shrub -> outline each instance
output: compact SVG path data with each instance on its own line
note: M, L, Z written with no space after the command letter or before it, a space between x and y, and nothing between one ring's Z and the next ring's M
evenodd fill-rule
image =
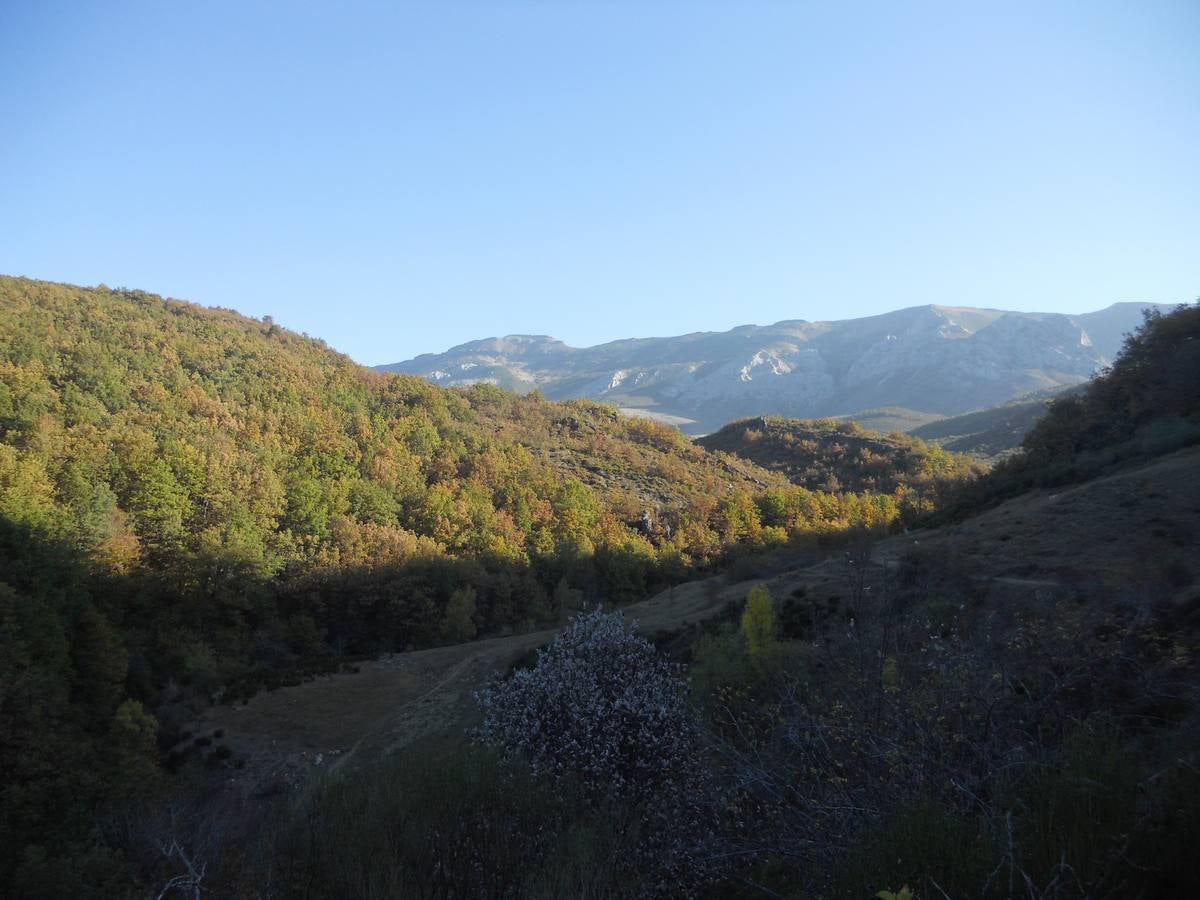
M652 645L637 634L620 613L607 614L599 610L575 617L545 650L539 650L534 668L518 670L507 680L497 678L475 695L484 717L476 736L481 742L527 756L534 770L557 776L569 771L577 773L590 792L640 798L672 785L695 749L696 731L687 707L686 688L677 667L660 658Z
M1184 561L1175 558L1164 567L1164 577L1168 585L1173 589L1179 590L1191 586L1195 580L1195 575Z
M918 887L917 896L937 897L938 886L951 897L979 896L1000 854L976 821L954 815L930 805L892 811L864 833L856 846L838 868L837 882L842 895L867 897L871 888L880 883L907 883Z
M634 897L631 872L619 861L629 856L610 819L587 808L568 779L555 784L534 777L527 767L501 761L489 750L443 745L413 747L374 769L317 782L300 800L282 831L278 855L284 896L323 898L360 897Z
M714 820L700 810L708 798L697 729L688 705L680 668L662 659L650 643L638 635L620 613L608 614L598 610L572 618L547 649L539 651L535 667L516 671L507 680L497 676L475 696L484 717L476 740L500 749L508 759L518 756L528 759L535 774L548 774L552 780L576 779L589 803L599 807L614 807L624 822L620 830L641 833L638 850L648 882L643 888L645 892L702 881L710 872L698 850Z

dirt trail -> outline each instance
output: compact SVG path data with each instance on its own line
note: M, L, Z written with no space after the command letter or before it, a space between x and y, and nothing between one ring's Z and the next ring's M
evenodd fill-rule
M421 738L466 727L475 709L471 695L494 671L505 671L516 658L552 640L554 628L537 632L494 638L458 645L390 655L362 664L359 672L325 676L297 686L261 693L243 705L214 707L204 712L190 728L197 737L222 732L220 738L244 764L232 772L231 780L252 790L277 777L296 779L313 767L334 771L355 767L396 751ZM720 611L729 601L743 598L749 583L732 583L720 576L675 587L622 610L646 635L703 620Z

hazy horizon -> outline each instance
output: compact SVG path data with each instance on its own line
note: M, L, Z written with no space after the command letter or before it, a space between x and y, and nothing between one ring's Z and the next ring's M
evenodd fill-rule
M1100 306L1069 311L1053 311L1041 309L1024 309L993 307L972 307L948 304L919 304L907 307L898 307L861 317L855 316L838 319L807 319L796 317L768 322L744 322L722 329L697 329L693 331L674 334L641 334L621 336L588 344L573 344L552 334L540 333L512 332L500 334L482 335L464 340L444 348L422 351L409 359L425 355L436 355L461 346L488 340L521 337L554 339L574 349L584 349L609 343L633 340L652 340L686 336L696 334L719 334L742 328L769 328L789 322L833 323L928 306L948 309L967 308L1036 314L1057 314L1075 316L1098 312L1123 304L1137 305L1174 306L1196 302L1186 300L1175 303L1150 300L1120 300ZM389 363L370 364L384 367Z

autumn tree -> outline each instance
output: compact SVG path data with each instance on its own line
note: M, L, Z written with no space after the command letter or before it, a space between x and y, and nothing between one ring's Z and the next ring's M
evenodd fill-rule
M752 661L759 662L766 660L777 646L777 631L775 613L769 589L764 583L753 587L747 596L741 620L741 631L748 655Z

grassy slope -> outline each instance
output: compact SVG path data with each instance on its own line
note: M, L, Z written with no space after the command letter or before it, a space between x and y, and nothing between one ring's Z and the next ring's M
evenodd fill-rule
M555 630L544 630L438 648L390 655L362 664L356 673L345 672L259 694L243 705L211 707L189 726L188 731L200 736L222 729L224 741L247 765L225 776L238 791L260 788L265 780L281 776L306 776L322 766L358 768L428 736L458 736L474 714L472 695L493 671L503 671L516 659L551 640ZM741 600L746 586L720 576L681 585L624 609L625 615L636 620L644 633L671 631L706 618Z
M1000 406L948 418L915 427L909 433L920 439L954 452L969 454L986 461L993 462L1017 451L1034 424L1044 416L1052 399L1077 393L1079 388L1068 389L1017 401Z
M922 426L939 421L947 417L940 414L923 412L901 407L882 407L858 411L850 414L834 417L841 421L855 421L864 428L886 434L897 432L911 433Z

